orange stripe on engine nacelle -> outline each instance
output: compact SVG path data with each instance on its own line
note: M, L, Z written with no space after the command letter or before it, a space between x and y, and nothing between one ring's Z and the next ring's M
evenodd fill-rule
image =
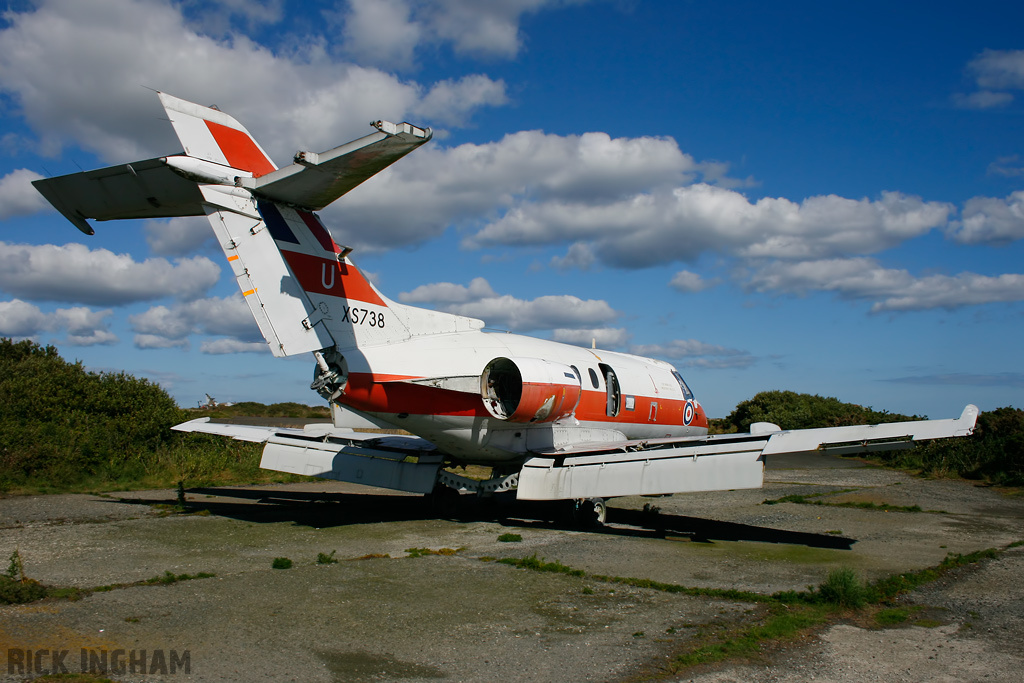
M275 170L273 163L265 156L249 135L242 131L207 120L204 121L231 167L252 172L257 177L271 172Z

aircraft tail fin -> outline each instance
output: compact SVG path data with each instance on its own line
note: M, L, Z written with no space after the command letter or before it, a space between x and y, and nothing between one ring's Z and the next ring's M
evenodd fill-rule
M255 178L274 171L277 167L248 131L233 117L214 108L201 106L164 93L158 93L161 102L170 120L187 156L250 173Z
M275 357L393 343L414 335L441 333L483 327L478 320L405 306L386 299L347 257L351 250L338 245L314 213L429 140L432 131L405 123L373 122L374 133L322 153L299 152L291 165L278 169L263 149L237 120L221 111L160 93L160 99L186 153L34 182L38 190L78 228L92 235L90 220L207 215L244 297Z

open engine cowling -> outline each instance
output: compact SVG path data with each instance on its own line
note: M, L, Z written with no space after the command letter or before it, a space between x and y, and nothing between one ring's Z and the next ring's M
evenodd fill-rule
M519 423L538 423L551 422L572 414L579 402L581 391L580 379L570 366L535 358L512 358L498 357L489 362L481 376L481 393L485 407L492 416L505 421Z

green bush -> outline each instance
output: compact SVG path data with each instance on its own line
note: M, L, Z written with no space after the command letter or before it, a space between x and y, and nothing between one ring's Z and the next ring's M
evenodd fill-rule
M991 411L981 413L972 436L962 438L935 440L911 450L881 454L878 458L883 463L897 467L919 470L923 473L940 476L957 476L972 479L982 479L998 484L1013 486L1024 486L1024 410L1007 407L1002 407Z
M145 469L147 456L170 444L173 438L169 428L184 418L173 399L157 384L122 373L95 373L86 371L80 362L65 362L53 346L42 347L30 341L13 342L9 339L0 339L0 489L27 480L42 478L60 484L99 475L109 476L127 471L139 473Z
M224 481L299 480L295 475L270 475L259 469L261 445L202 434L173 432L171 426L191 419L195 414L180 410L165 390L150 381L123 373L89 373L80 362L70 363L61 358L56 347L0 338L0 493L13 489L41 492L139 487L169 487L184 479L193 486Z
M869 424L925 419L919 416L908 416L865 408L859 405L841 402L836 398L785 391L765 391L757 394L752 398L738 404L732 413L722 420L721 430L726 431L731 427L740 432L747 432L753 422L772 422L785 430Z
M860 607L867 603L867 591L854 569L843 567L831 571L828 575L826 581L819 586L818 594L823 603L844 607Z
M289 558L283 557L278 557L273 559L272 566L273 569L288 569L293 566L293 562Z

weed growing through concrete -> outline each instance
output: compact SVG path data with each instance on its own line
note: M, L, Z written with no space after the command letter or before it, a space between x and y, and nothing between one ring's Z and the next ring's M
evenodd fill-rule
M139 582L142 585L156 585L154 584L168 585L182 581L213 577L216 575L209 573L201 572L195 575L190 575L186 573L176 575L172 572L166 570L163 576L158 576Z
M408 559L409 558L416 558L430 555L453 556L465 548L463 547L455 549L445 547L435 550L428 548L410 548L406 549Z
M290 569L293 565L293 561L286 557L278 557L273 559L272 566L273 569Z
M869 604L887 604L899 594L935 580L953 568L997 557L1002 551L995 549L987 549L964 555L951 553L936 567L891 576L868 585L863 584L855 572L847 567L835 570L816 588L810 585L808 591L785 591L767 595L743 591L689 587L643 579L596 575L564 565L557 561L547 562L536 556L499 559L499 563L535 571L554 572L587 579L668 592L760 603L763 617L760 623L699 634L696 646L670 660L667 673L673 675L686 667L716 662L731 658L757 656L765 642L793 639L810 629L824 625L838 617ZM899 620L900 610L882 610L874 617L882 625ZM914 625L930 627L941 625L937 620L919 618ZM1024 545L1019 541L1003 549Z
M879 626L886 627L890 627L898 625L905 622L909 618L910 614L909 610L905 608L889 608L881 610L874 615L874 620Z
M511 533L504 533L499 535L497 539L500 542L510 543L511 542L521 542L523 537L519 534Z
M830 571L825 582L820 585L818 592L819 597L824 603L843 607L860 608L867 602L866 591L865 587L854 570L846 566Z
M338 560L334 557L337 550L332 550L329 554L321 552L317 555L316 563L322 565L327 565L331 564L338 563Z
M11 554L7 571L0 576L0 604L20 604L34 601L45 597L47 593L47 588L38 582L27 578L24 573L24 566L19 550L15 549Z
M18 547L10 555L8 568L4 575L8 578L15 581L24 581L25 577L24 573L23 562Z
M817 493L819 494L794 494L775 499L766 499L761 504L770 505L782 503L788 503L840 507L883 511L906 512L910 513L925 512L941 514L947 514L943 510L924 510L919 505L903 506L884 504L878 504L866 501L830 502L818 499L817 497L830 494ZM841 493L846 491L838 491L834 493Z
M580 577L587 575L583 570L573 569L557 561L549 562L545 562L543 558L538 558L535 554L529 557L519 558L503 558L497 562L517 567L537 571L559 573Z

